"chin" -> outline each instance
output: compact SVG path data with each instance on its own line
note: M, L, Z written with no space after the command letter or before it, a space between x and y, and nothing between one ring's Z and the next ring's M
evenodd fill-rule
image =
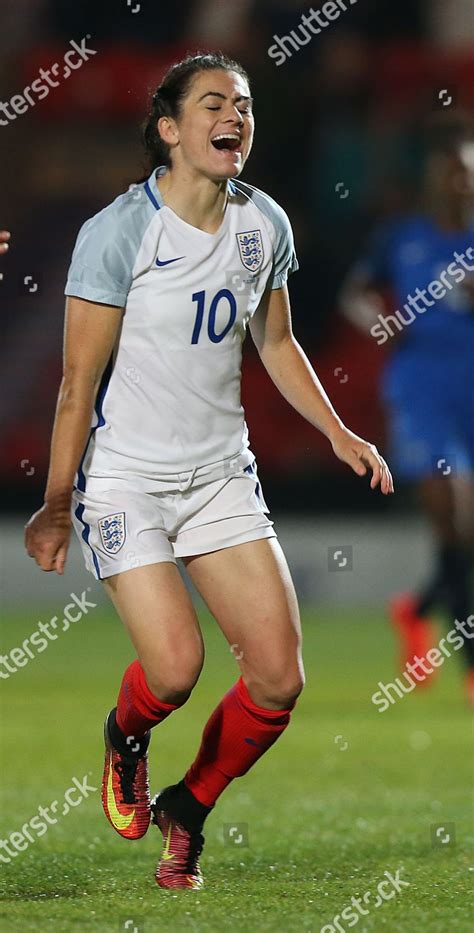
M217 182L222 182L239 176L243 170L245 162L242 158L238 163L229 162L228 166L223 165L219 166L213 165L208 167L205 173L208 177Z

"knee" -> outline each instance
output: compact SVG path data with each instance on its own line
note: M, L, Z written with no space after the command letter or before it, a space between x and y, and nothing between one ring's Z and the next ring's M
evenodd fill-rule
M173 657L169 663L163 663L163 659L158 665L149 665L143 664L148 685L152 693L162 702L177 705L183 705L189 697L200 675L203 663L203 656L195 655L196 656L183 658Z
M274 690L267 690L267 698L274 704L283 709L289 709L293 707L301 693L304 686L304 678L301 676L294 678L275 685Z
M287 710L292 708L296 702L302 691L305 683L303 671L298 671L290 675L286 675L274 680L265 680L258 683L247 685L251 696L255 703L263 708L270 708Z

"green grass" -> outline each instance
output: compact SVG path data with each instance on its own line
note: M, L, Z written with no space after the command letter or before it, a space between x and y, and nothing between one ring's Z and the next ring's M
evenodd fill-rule
M393 645L390 631L374 612L363 615L310 610L303 613L307 686L284 736L246 777L232 784L207 822L203 864L207 885L202 892L171 893L158 890L153 875L160 842L155 827L140 842L128 843L114 834L102 814L97 790L9 863L2 865L1 930L122 931L128 918L139 931L319 931L358 896L374 891L385 871L400 872L410 886L360 920L354 928L361 931L472 931L468 897L473 876L469 798L472 775L469 713L464 704L458 657L447 660L431 690L413 692L381 715L370 699L378 681L393 678ZM99 787L102 763L102 719L115 698L123 668L133 653L115 615L98 608L63 634L25 668L0 683L3 696L1 838L17 830L43 806L63 797L74 775ZM236 664L215 624L203 617L207 657L202 677L188 704L155 731L151 756L152 790L179 778L193 757L205 719L236 676ZM34 611L6 620L2 635L2 652L20 644L38 623ZM455 823L456 845L432 848L431 825ZM248 847L224 841L223 824L247 824ZM348 917L339 929L349 930Z

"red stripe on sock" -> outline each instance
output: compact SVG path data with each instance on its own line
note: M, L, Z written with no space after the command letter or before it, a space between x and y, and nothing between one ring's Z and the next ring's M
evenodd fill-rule
M132 736L140 738L150 729L162 721L182 704L175 705L162 702L151 692L146 681L145 673L139 661L135 660L125 671L122 682L117 702L116 723L125 736Z
M290 720L291 708L286 710L271 710L259 707L252 700L241 677L215 709L205 727L197 756L184 778L186 785L198 801L207 806L213 806L219 796L234 778L244 775L252 766L274 743L287 726Z

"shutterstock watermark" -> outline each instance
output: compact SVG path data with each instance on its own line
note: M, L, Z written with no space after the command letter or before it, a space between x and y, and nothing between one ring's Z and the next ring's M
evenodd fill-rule
M47 648L50 642L58 639L58 633L54 631L58 629L58 617L54 616L47 622L39 622L37 627L30 636L24 639L20 647L14 647L5 655L0 655L0 679L7 679L13 674L17 673L19 669L23 668L33 659ZM78 622L82 617L88 613L89 609L96 608L97 604L87 599L87 590L84 590L80 597L73 593L70 594L71 602L64 607L61 631L67 631L72 623Z
M352 896L351 905L347 906L328 923L321 927L320 933L345 933L346 927L342 925L341 920L347 922L348 927L353 927L358 923L361 917L366 917L370 912L370 908L362 907L362 902L367 906L372 898L372 891L366 891L362 897ZM385 877L377 884L376 895L370 906L377 908L393 898L405 888L409 886L409 882L402 880L400 876L402 869L398 868L394 875L388 871L384 872Z
M30 107L34 107L40 101L49 95L51 89L59 86L62 80L67 80L73 72L81 68L84 62L88 61L90 57L97 54L97 50L88 48L86 42L92 37L88 35L78 43L74 40L70 40L70 49L64 54L62 64L55 63L47 69L40 68L38 77L20 93L13 95L8 102L0 101L0 125L5 126L27 112ZM8 119L2 119L4 115Z
M452 647L453 651L457 651L463 647L465 639L474 639L474 615L470 615L466 621L455 620L453 629L448 632L447 636L440 639L438 647L434 647L427 651L426 658L420 658L415 654L413 662L407 662L406 669L402 675L405 679L405 685L398 676L393 683L384 684L379 681L378 685L380 689L372 695L371 700L381 713L385 711L405 695L413 691L415 687L433 673L434 668L440 667L444 662L446 657L450 658L452 653L447 646L447 641ZM396 699L391 693L396 693Z
M96 792L98 788L88 785L88 775L85 775L81 782L77 777L73 777L71 786L65 791L60 812L58 814L59 800L54 800L47 807L39 806L37 812L30 819L21 826L21 831L15 831L10 833L7 839L0 839L0 862L9 863L38 839L45 835L51 825L58 823L59 817L67 815L71 809L80 805L92 793ZM57 817L50 814L58 813Z
M407 319L403 316L403 312L399 309L392 315L378 315L378 322L371 327L370 332L377 341L377 345L383 345L395 332L392 328L393 324L398 332L413 322L417 316L425 313L427 309L432 307L457 285L463 282L467 273L474 271L474 263L470 264L467 259L474 260L474 248L471 246L461 253L454 251L453 255L454 259L445 269L440 272L439 278L431 281L426 288L416 288L414 295L409 294L403 308L407 315Z
M327 0L322 6L321 10L315 10L311 7L308 13L302 15L300 24L297 29L291 30L290 34L281 37L273 35L274 44L267 49L268 55L276 61L276 65L280 66L298 50L309 43L313 37L318 35L350 7L356 4L359 0Z

